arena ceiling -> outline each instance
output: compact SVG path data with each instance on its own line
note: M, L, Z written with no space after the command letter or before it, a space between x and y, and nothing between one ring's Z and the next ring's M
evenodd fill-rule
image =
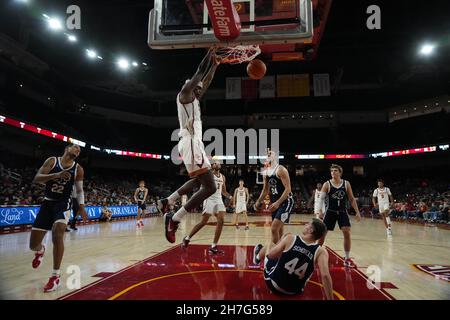
M113 107L131 104L147 108L153 100L171 100L185 78L194 72L205 51L199 50L156 51L149 49L146 43L148 13L153 5L152 1L136 0L40 0L29 1L39 5L32 10L14 0L5 0L0 6L0 36L19 44L19 51L24 51L44 65L42 73L33 73L21 63L0 56L0 68L6 70L7 78L27 81L33 85L55 93L66 95L68 99L79 99L84 103ZM450 21L447 16L450 11L450 3L446 1L418 1L398 0L394 1L334 0L317 59L311 62L273 62L268 64L268 74L303 73L330 73L334 92L332 97L325 99L297 99L312 108L316 106L331 110L340 110L344 107L376 109L449 93L450 75ZM64 14L67 6L73 4L80 6L82 13L82 28L76 35L86 43L112 60L125 53L148 63L147 67L131 73L120 72L113 64L89 62L84 53L85 47L75 46L46 30L37 17L42 10L50 14ZM222 66L218 72L210 92L223 90L226 76L243 76L245 72L244 66ZM373 4L379 5L382 11L382 30L368 30L366 26L367 7ZM418 54L419 47L425 43L438 43L437 51L431 56L425 57ZM7 90L11 95L15 90Z

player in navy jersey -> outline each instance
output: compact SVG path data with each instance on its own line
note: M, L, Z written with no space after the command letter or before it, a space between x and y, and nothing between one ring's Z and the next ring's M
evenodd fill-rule
M267 155L267 163L268 165L263 176L263 189L258 199L255 204L255 209L257 211L268 193L271 203L268 209L272 212L272 225L271 223L272 243L277 244L283 234L283 228L284 224L289 222L290 215L294 205L294 200L291 190L291 186L289 174L286 168L278 163L278 157L277 153L269 149Z
M136 228L138 229L143 227L144 225L142 220L141 215L143 215L146 208L146 199L148 194L148 190L145 186L145 183L142 179L139 183L139 187L135 190L134 196L134 200L136 201L138 208L137 219Z
M334 164L330 167L330 171L332 179L324 183L321 191L319 208L323 207L323 202L327 197L327 205L325 213L320 209L319 216L323 221L327 227L328 232L334 230L337 221L344 237L344 251L345 253L344 266L353 268L356 267L354 263L350 258L351 240L350 234L351 226L347 211L347 202L348 200L356 213L356 220L360 221L361 217L360 212L353 194L352 188L349 182L340 178L342 177L343 170L341 166ZM319 242L323 246L327 232Z
M80 155L80 147L74 144L70 144L66 147L62 157L52 157L47 159L39 170L34 178L33 183L38 183L45 184L45 199L40 208L33 225L30 238L30 249L35 252L35 257L32 262L32 267L37 268L40 266L45 252L45 247L42 243L47 231L52 231L53 253L53 272L44 288L44 292L55 291L60 284L60 268L64 252L64 235L70 215L72 207L72 192L74 184L77 192L77 198L82 216L84 221L88 220L84 205L84 194L83 189L84 169L74 160Z
M318 219L314 219L306 225L301 235L286 234L277 245L272 244L268 250L259 243L254 249L253 264L259 264L264 258L264 278L268 287L273 293L283 295L297 295L302 293L306 285L313 273L316 265L319 267L322 284L326 299L331 300L333 299L332 281L328 266L328 252L318 244L318 240L323 236L326 231L326 227L323 222Z

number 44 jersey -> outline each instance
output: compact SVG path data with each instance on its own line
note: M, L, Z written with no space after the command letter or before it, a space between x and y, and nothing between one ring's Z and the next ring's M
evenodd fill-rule
M264 276L266 281L271 281L271 284L279 291L286 294L298 294L302 292L306 284L314 271L315 254L320 246L316 243L308 244L303 241L300 236L297 235L291 247L286 251L282 253L281 257L277 261L269 260L264 271Z

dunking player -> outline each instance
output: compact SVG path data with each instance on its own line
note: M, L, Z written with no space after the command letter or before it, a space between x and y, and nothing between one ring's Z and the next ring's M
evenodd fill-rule
M267 286L273 293L283 295L296 295L302 293L306 284L314 272L315 264L319 267L322 285L327 299L332 301L333 297L332 281L328 266L328 252L316 242L326 233L326 227L323 222L318 219L314 219L306 225L301 235L285 234L278 244L271 244L268 250L259 243L254 249L253 264L259 264L264 258L264 278Z
M225 176L220 173L221 166L219 162L215 161L212 165L212 167L216 189L215 193L208 198L203 203L203 210L201 222L194 226L189 236L184 237L182 244L182 248L187 248L192 237L206 225L211 215L215 216L217 220L216 228L213 242L209 250L210 253L215 254L219 253L217 246L223 227L226 210L222 199L222 195L230 199L233 197L227 192Z
M249 194L248 189L244 187L244 180L240 178L239 183L239 187L235 189L233 199L233 205L235 209L235 211L233 215L233 223L236 227L238 230L239 228L238 218L239 214L243 214L245 222L246 225L245 230L249 230L248 218L247 213L247 204L249 200Z
M382 215L383 219L387 232L387 236L392 236L391 223L389 216L390 212L390 209L393 205L393 197L391 192L389 188L384 186L384 182L381 178L377 181L378 185L378 188L374 190L373 195L373 199L372 199L374 207L379 209L380 214Z
M344 249L345 253L344 266L353 268L356 267L354 263L350 258L351 240L350 234L351 226L347 211L346 205L348 200L356 213L356 220L360 222L361 216L356 201L354 197L351 185L348 181L341 179L343 172L342 167L333 163L330 168L330 171L332 179L324 183L321 191L319 208L320 212L319 216L323 221L327 227L327 231L333 231L337 221L344 237ZM322 210L323 202L328 196L328 206L324 214ZM320 245L323 245L327 232L325 232L323 238L319 240Z
M137 219L136 228L142 228L144 225L142 220L141 215L143 215L146 208L146 201L148 193L148 189L146 188L145 187L145 183L143 180L139 181L139 186L135 191L134 196L134 200L136 201L138 208Z
M214 177L210 169L210 164L204 150L204 146L202 140L202 126L199 101L208 88L213 78L220 61L215 54L215 49L211 48L200 64L194 76L190 79L186 81L177 97L178 116L180 127L178 149L184 163L191 179L166 199L158 200L158 206L159 210L165 213L165 235L167 240L172 243L176 240L175 234L178 228L178 224L186 213L198 207L201 203L215 192L217 188L214 182ZM168 207L176 201L183 195L192 191L196 187L200 188L174 215L167 213Z
M269 149L267 155L267 167L263 176L263 189L258 199L255 204L255 208L257 211L267 194L269 194L271 204L268 209L272 212L272 221L271 230L273 243L277 244L283 234L283 228L284 224L289 222L290 215L294 205L294 200L291 190L291 186L289 174L287 170L284 166L278 164L278 155Z
M84 196L83 187L84 169L74 160L80 155L80 146L71 144L66 147L62 157L52 157L47 159L37 173L33 182L45 184L45 199L40 208L33 225L30 238L30 249L35 252L35 257L32 262L32 267L37 268L40 266L45 252L45 246L41 243L48 231L52 230L53 254L53 270L52 274L44 288L44 292L54 291L60 284L60 268L64 252L64 234L71 211L71 197L73 186L76 185L77 198L82 216L84 221L88 220L84 205Z

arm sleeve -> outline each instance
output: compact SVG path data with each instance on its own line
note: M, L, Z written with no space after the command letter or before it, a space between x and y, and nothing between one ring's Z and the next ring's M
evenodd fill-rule
M83 187L83 181L77 181L75 182L76 192L76 197L79 204L80 205L84 205L85 203Z

